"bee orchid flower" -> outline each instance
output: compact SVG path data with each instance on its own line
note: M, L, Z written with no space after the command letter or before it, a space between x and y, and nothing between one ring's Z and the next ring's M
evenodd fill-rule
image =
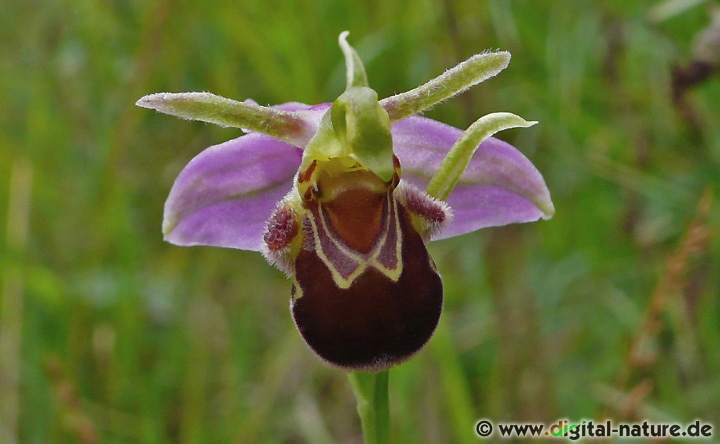
M383 370L412 356L428 341L437 325L443 304L442 280L426 248L429 241L456 236L482 228L550 218L555 211L542 175L523 154L508 144L490 136L499 130L534 125L510 113L488 114L463 131L416 114L502 71L510 60L509 52L480 53L418 88L381 100L368 85L366 72L355 50L347 42L347 31L338 39L347 65L347 88L335 102L311 106L292 102L267 108L250 101L240 102L205 93L160 93L142 97L136 104L175 116L242 128L247 134L200 152L178 175L165 205L163 228L166 241L182 246L205 245L257 251L291 278L291 313L299 331L310 348L328 363L350 370Z

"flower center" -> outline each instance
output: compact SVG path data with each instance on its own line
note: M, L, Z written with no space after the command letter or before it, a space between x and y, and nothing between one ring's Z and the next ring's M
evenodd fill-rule
M387 195L394 187L393 183L385 183L372 173L361 169L354 165L345 171L336 171L332 162L340 159L331 159L329 167L323 166L316 183L311 194L311 199L317 200L320 210L328 220L330 231L349 248L363 254L368 254L372 250L381 234L384 227L384 211L387 206Z

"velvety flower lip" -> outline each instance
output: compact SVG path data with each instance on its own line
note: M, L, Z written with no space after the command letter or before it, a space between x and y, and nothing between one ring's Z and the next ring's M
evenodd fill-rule
M251 133L204 150L190 162L177 178L166 203L163 230L168 241L182 246L203 245L260 251L264 226L278 202L290 189L301 159L302 149L266 135ZM492 137L483 141L447 201L454 214L452 222L435 236L434 240L457 236L483 228L550 218L554 210L549 191L540 173L523 154L506 142ZM394 149L403 169L403 179L423 190L442 161L462 133L460 129L423 117L413 116L391 125ZM297 112L315 125L332 104L327 103L311 106L298 103L277 105L278 109Z

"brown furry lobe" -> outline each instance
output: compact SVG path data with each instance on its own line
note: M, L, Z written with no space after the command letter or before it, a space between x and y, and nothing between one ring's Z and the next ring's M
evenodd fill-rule
M261 251L268 261L270 263L276 266L289 275L293 273L294 268L292 259L289 254L290 246L299 233L298 215L291 207L282 201L275 210L268 221L263 236L263 243Z
M445 202L432 198L416 187L402 181L395 191L397 199L415 218L416 228L422 237L427 242L438 233L452 221L453 214L450 208Z

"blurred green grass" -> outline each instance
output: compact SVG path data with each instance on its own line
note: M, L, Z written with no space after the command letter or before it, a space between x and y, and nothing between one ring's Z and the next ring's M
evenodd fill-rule
M354 402L342 372L324 366L302 343L288 314L289 282L255 253L208 248L180 248L161 242L162 207L174 178L187 161L204 148L240 135L240 131L178 120L133 106L138 97L156 91L206 91L241 100L250 97L263 105L294 101L318 103L334 99L343 89L343 62L336 36L345 29L366 64L371 84L382 97L412 88L475 53L498 47L513 52L512 64L501 75L425 114L463 129L484 113L506 110L542 123L532 129L507 131L499 136L517 146L542 170L558 211L552 221L485 230L430 246L444 278L446 301L440 330L418 357L392 371L390 385L395 442L475 442L474 421L478 418L547 422L560 418L605 418L720 422L720 246L717 235L720 211L713 205L686 260L678 259L704 190L720 190L720 80L717 75L688 92L686 102L696 120L687 120L671 100L672 68L690 63L693 38L709 24L712 2L471 0L438 2L260 1L9 1L0 6L0 226L3 232L0 314L0 442L65 442L361 442ZM659 297L658 329L647 329L643 319ZM628 358L634 337L641 338L641 360ZM669 280L668 264L679 263L686 271Z

